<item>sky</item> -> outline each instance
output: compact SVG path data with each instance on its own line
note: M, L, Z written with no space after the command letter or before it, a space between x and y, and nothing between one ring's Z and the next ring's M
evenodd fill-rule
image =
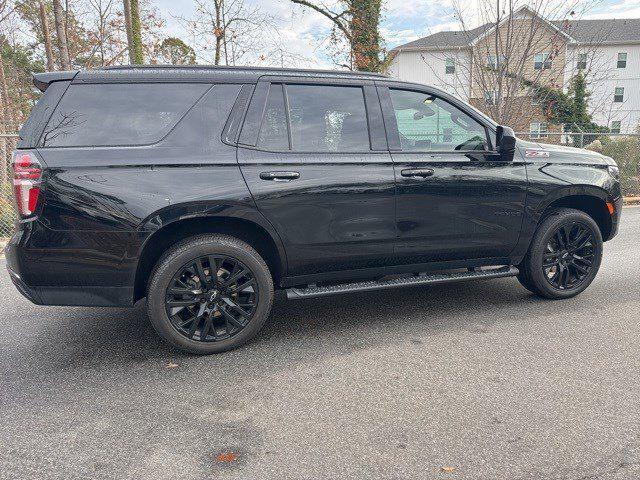
M442 30L460 30L460 25L454 14L453 2L458 1L464 5L465 22L471 28L476 26L480 17L477 13L477 0L383 0L383 19L380 28L385 48L390 49L396 46ZM278 35L288 51L300 56L300 61L309 67L324 68L335 67L328 53L328 37L331 26L329 21L318 14L293 4L288 0L245 0L246 4L257 6L277 18ZM580 18L640 18L640 0L569 0L578 2L576 13ZM196 17L193 0L152 0L167 24L167 34L183 38L188 44L191 36L183 23L178 18L191 18ZM555 2L559 5L567 5L567 0L532 0L546 3ZM324 2L331 4L331 0Z

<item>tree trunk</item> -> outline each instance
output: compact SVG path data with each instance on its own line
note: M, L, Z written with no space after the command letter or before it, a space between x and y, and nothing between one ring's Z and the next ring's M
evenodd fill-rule
M141 25L139 5L139 0L130 0L131 33L133 48L133 59L132 64L144 64L144 59L141 31Z
M128 48L129 60L130 64L135 64L135 59L134 48L132 31L131 10L131 5L129 0L123 0L124 6L124 14L126 31Z
M222 24L222 6L223 0L214 0L215 12L215 27L214 32L216 39L215 48L215 52L214 65L219 65L221 58L221 52L223 41L224 32Z
M51 71L55 70L55 67L53 54L51 38L48 21L44 4L41 0L39 3L39 12L40 16L41 24L45 47L45 51L47 62L47 70Z
M380 54L380 40L379 27L381 7L381 0L351 0L351 18L350 22L351 42L351 46L354 66L356 70L376 72L380 70L381 65Z
M66 34L65 17L60 0L53 0L54 16L55 27L58 39L58 45L60 52L60 61L62 70L71 70L71 65Z

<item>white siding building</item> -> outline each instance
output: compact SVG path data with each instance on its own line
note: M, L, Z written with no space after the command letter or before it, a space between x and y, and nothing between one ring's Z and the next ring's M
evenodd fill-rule
M640 132L640 19L606 19L602 20L571 20L547 22L567 35L569 39L565 46L564 85L565 91L571 78L580 69L585 73L590 94L589 109L596 124L607 126L615 132L631 133ZM471 92L471 61L474 41L492 27L488 24L466 32L439 32L392 49L395 55L389 70L390 75L403 80L436 86L468 102ZM517 10L513 15L521 15L523 11Z

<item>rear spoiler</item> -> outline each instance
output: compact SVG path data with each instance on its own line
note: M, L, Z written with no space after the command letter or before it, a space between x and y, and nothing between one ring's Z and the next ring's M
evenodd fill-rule
M37 73L33 74L33 83L41 92L45 92L45 91L52 82L59 81L71 81L80 72L77 70L75 71L67 71L51 72Z

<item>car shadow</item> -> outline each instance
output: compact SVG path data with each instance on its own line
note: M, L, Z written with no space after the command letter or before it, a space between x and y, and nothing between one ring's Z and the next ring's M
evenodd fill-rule
M294 362L301 357L347 354L355 350L383 344L421 343L427 337L456 330L485 333L498 319L516 315L523 303L544 302L520 287L514 279L498 279L486 281L385 290L312 299L289 301L279 294L269 319L258 336L246 345L234 351L207 357L199 357L183 353L163 342L155 332L146 315L144 302L140 302L132 309L110 309L30 306L26 315L35 317L29 324L35 325L37 338L30 342L29 357L38 363L41 371L81 368L122 368L128 365L181 361L191 361L215 363L224 359L240 362L261 364L263 358L279 354L281 363ZM24 366L33 372L33 364ZM17 366L23 364L15 358Z

